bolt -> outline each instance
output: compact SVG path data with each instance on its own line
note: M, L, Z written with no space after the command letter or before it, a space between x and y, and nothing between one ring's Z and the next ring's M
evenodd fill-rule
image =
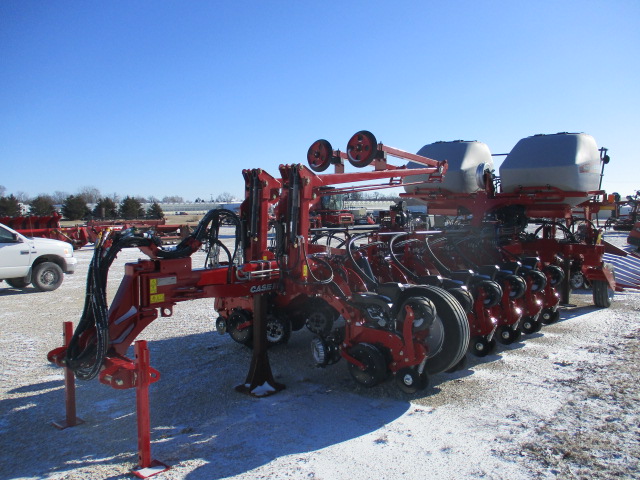
M115 381L116 385L121 386L125 383L124 382L122 379L116 379Z

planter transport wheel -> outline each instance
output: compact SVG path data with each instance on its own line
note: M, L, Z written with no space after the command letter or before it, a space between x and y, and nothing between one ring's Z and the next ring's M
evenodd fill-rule
M316 172L321 172L327 169L330 165L333 154L333 150L331 145L327 140L321 139L313 143L309 149L307 155L308 164L311 169Z
M363 130L355 134L349 141L347 145L347 156L349 161L354 167L361 168L370 164L375 158L377 154L377 141L375 137L371 132Z

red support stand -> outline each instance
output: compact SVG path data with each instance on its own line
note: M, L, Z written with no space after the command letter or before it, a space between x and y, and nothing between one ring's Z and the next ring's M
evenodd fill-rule
M73 372L70 368L66 367L64 368L65 386L65 405L66 415L64 420L58 421L53 421L52 425L61 430L79 425L85 422L76 415L75 377ZM63 336L64 348L68 348L68 347L73 335L73 323L68 321L63 323Z
M157 375L156 371L150 368L149 353L147 342L143 340L135 341L135 372L136 404L138 435L138 448L139 468L132 470L133 474L140 478L148 478L154 475L167 471L170 467L160 461L151 459L150 430L149 391L149 386L152 382L151 377Z

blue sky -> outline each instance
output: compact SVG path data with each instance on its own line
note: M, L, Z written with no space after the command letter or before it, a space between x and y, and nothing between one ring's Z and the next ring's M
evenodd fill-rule
M94 186L104 194L154 196L179 195L191 200L225 192L243 195L242 169L260 167L277 177L280 163L306 163L306 150L315 139L325 138L341 150L355 131L369 129L385 144L414 152L429 142L460 139L485 141L494 153L507 153L520 138L539 133L584 132L594 136L599 146L608 147L612 160L605 172L604 189L627 194L640 188L637 153L640 136L640 3L636 0L515 2L511 1L231 2L126 1L86 2L3 0L0 4L0 182L8 193L23 191L33 196L58 190L76 194L83 187Z

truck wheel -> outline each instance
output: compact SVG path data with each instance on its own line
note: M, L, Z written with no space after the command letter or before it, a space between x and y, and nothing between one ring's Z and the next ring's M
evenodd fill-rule
M40 291L52 291L58 288L62 284L63 278L63 271L58 265L52 262L44 262L37 265L33 268L32 279L33 286Z
M6 279L5 280L11 287L19 289L24 288L28 285L29 285L29 281L28 283L25 278L21 277L20 278L16 278Z

